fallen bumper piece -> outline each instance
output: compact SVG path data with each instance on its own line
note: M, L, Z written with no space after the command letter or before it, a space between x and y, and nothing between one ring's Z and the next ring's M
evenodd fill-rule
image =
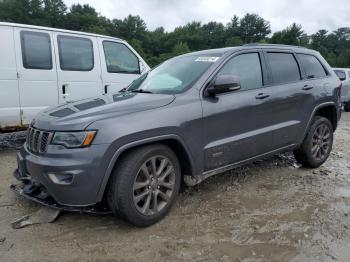
M37 211L30 214L24 216L18 219L11 223L11 224L14 229L18 229L31 225L36 224L51 223L55 221L59 215L61 211L57 209L53 209L48 207L43 206Z

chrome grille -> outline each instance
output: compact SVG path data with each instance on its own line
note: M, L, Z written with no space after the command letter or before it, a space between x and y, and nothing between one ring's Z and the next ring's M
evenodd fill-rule
M27 132L27 141L26 139L28 149L33 152L42 153L46 152L47 148L48 145L52 137L53 133L51 132L44 131L40 130L30 127Z

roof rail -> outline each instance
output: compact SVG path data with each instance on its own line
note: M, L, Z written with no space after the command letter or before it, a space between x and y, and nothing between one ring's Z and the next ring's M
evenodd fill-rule
M306 47L302 46L289 45L281 44L270 44L254 43L249 43L247 44L242 45L245 46L265 46L280 47L287 47L298 48L302 48L307 49Z
M7 26L24 28L33 29L43 30L52 31L69 33L83 35L107 38L120 40L121 41L126 41L122 39L121 38L103 35L92 33L85 32L81 31L76 31L64 29L50 27L44 26L40 26L25 24L14 23L8 22L1 22L0 20L0 26ZM0 0L1 3L2 0Z

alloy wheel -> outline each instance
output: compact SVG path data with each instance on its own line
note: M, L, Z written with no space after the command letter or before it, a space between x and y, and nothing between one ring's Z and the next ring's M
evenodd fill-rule
M331 131L327 125L325 124L320 124L315 130L314 135L313 133L312 141L311 152L314 158L315 159L319 161L324 160L327 156L329 152L330 145L331 139Z
M174 191L175 183L175 171L174 166L170 159L164 156L153 156L142 164L135 178L133 186L133 201L138 211L144 215L153 215L159 213L168 203Z

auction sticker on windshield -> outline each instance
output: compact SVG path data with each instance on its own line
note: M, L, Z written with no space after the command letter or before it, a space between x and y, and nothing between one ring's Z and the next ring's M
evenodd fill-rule
M212 63L217 61L219 58L220 57L199 57L194 61L199 62L212 62Z

